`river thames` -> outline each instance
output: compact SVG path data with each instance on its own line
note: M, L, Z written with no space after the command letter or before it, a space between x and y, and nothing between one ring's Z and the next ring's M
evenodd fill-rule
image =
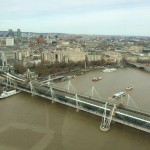
M45 99L37 96L31 96L29 93L22 92L17 95L4 99L0 99L0 150L80 150L92 150L90 149L99 150L114 150L118 149L125 150L150 150L150 134L121 124L116 123L112 123L109 132L103 132L99 130L99 126L102 118L82 111L76 112L76 109L57 103L51 103L51 101ZM109 73L104 73L99 70L93 71L76 77L71 80L71 89L77 92L86 94L90 94L93 86L95 88L94 93L96 97L101 97L106 99L112 97L113 94L121 91L125 91L125 88L133 84L134 88L132 91L127 92L127 96L129 94L131 98L128 103L130 106L150 112L150 92L150 81L149 83L150 74L144 71L132 68L127 68L125 69L118 69L117 71ZM60 87L67 88L68 81L56 83L56 85ZM92 82L92 78L95 76L101 76L103 79L96 82Z

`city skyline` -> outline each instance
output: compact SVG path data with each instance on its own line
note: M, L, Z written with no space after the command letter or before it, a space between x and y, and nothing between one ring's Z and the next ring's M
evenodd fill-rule
M1 0L0 19L1 17L1 30L6 31L9 29L17 30L19 28L24 32L36 32L41 33L39 32L50 33L59 33L82 34L86 34L109 35L122 35L145 36L150 36L150 32L149 28L150 24L150 16L149 18L150 10L150 0L134 0L130 1L126 0L104 0L106 1L98 0L81 0L83 1L77 0L56 0L58 1L50 0L52 1L46 0L40 1L34 0L30 1L28 0L24 1L16 0Z

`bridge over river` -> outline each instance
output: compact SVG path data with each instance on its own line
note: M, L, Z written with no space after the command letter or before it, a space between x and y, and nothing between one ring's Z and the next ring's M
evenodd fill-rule
M69 90L69 84L67 89L63 89L56 86L56 85L52 84L52 79L49 78L49 81L45 82L41 82L37 79L31 79L29 74L25 79L25 77L21 77L16 75L4 72L4 73L0 75L4 78L1 81L1 83L8 86L18 89L22 91L30 93L33 95L37 95L45 98L52 101L52 102L56 102L75 108L77 112L80 110L97 115L102 117L102 120L100 124L100 129L103 131L107 131L111 128L110 127L112 121L120 123L140 130L150 133L150 112L146 112L142 110L136 109L126 105L120 105L120 103L110 101L109 99L98 98L94 98L93 94L89 95L79 94Z
M135 62L128 62L128 64L138 68L144 69L146 71L150 72L150 65L148 64L139 63Z

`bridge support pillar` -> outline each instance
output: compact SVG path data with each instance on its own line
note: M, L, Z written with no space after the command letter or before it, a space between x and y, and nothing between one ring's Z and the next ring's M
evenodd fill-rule
M79 109L77 107L76 112L79 112Z
M35 91L31 81L29 83L32 95L31 93L31 96L34 96L34 93Z
M78 101L78 97L76 93L75 97L76 101L76 112L79 112L78 106L79 107L78 103L77 99Z
M105 132L109 130L110 129L110 125L112 120L113 115L114 117L116 107L114 104L114 106L110 112L109 116L107 118L106 110L107 104L106 102L105 107L104 114L101 122L100 129L101 131L105 131Z
M55 103L53 99L51 102L52 104Z
M54 93L52 87L50 87L50 89L52 100L51 102L52 104L56 102L53 100L54 98Z

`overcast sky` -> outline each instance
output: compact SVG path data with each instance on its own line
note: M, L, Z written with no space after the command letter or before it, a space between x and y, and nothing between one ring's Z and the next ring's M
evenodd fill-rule
M19 27L22 31L37 32L71 33L78 34L88 34L111 35L135 35L150 36L150 0L0 0L0 31L6 31L9 29L13 29L15 32Z

